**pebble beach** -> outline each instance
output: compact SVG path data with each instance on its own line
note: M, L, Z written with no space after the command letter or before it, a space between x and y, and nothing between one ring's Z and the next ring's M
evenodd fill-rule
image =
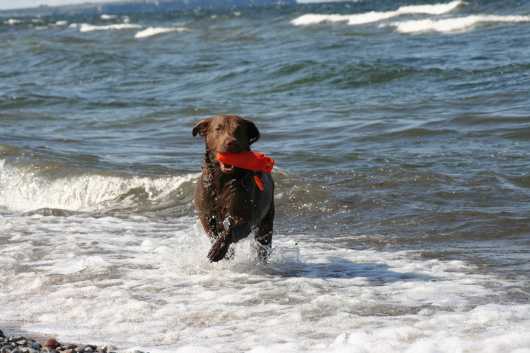
M37 339L16 335L5 335L1 329L0 332L0 353L117 353L117 348L109 345L101 346L86 344L81 344L63 343L59 342L54 338L43 338ZM141 351L132 351L135 353L146 353Z

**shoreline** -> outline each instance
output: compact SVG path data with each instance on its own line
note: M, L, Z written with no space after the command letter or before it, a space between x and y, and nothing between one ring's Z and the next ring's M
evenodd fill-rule
M0 353L116 353L120 351L115 346L109 345L97 346L99 345L58 342L54 337L25 332L11 328L9 331L0 329ZM147 353L135 349L134 353ZM10 334L7 333L11 330Z

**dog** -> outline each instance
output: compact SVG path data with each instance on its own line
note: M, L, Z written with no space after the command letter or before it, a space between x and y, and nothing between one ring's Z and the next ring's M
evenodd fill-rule
M197 183L194 198L195 207L202 225L213 244L207 256L212 263L222 260L227 255L230 245L246 237L253 231L258 245L257 250L258 261L266 262L270 254L272 242L274 215L274 183L272 177L269 173L256 172L240 168L217 161L216 157L217 153L236 153L250 151L250 146L260 138L260 132L253 122L234 115L220 115L201 120L194 125L192 132L193 137L199 135L204 138L205 150L201 176ZM260 190L254 179L255 175L264 182Z

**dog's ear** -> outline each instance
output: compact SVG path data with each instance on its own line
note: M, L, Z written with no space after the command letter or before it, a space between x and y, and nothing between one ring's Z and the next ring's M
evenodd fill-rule
M254 123L248 120L245 120L247 128L247 132L249 139L249 145L250 145L259 140L260 136L260 133L258 129Z
M198 134L201 136L205 136L207 132L209 124L211 119L203 119L195 124L194 128L193 126L192 134L194 137Z

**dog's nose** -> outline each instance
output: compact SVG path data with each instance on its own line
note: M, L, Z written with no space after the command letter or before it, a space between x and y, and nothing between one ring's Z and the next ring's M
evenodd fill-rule
M230 139L225 142L225 145L228 150L236 149L238 147L238 143L236 139Z

